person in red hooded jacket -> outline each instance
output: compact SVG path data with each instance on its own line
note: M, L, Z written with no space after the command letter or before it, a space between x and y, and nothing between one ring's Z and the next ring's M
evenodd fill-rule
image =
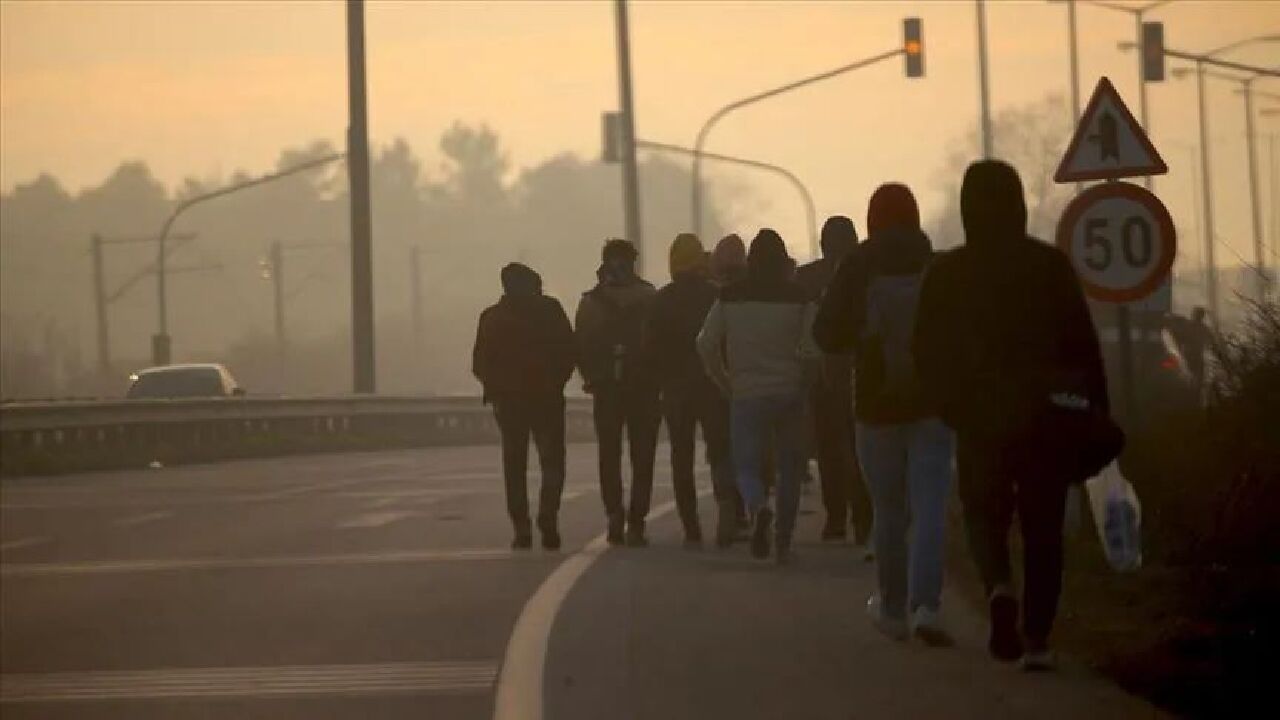
M916 371L912 351L917 308L925 271L933 257L931 242L921 229L916 201L907 186L893 182L879 187L868 202L868 239L854 249L842 263L823 300L814 327L815 340L826 353L852 353L855 359L855 405L857 453L874 507L874 534L879 590L867 604L878 629L896 639L906 639L909 630L929 645L949 645L952 641L941 625L939 616L943 575L946 504L952 477L953 437L925 393Z

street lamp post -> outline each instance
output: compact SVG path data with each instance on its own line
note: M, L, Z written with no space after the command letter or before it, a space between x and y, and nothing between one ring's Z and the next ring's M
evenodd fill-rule
M778 165L765 162L704 151L700 153L690 148L652 141L637 140L635 144L639 147L696 157L700 155L707 159L761 169L780 175L797 189L805 206L810 252L812 257L816 259L819 253L816 219L816 211L812 196L807 187L794 173Z
M701 161L707 137L711 129L730 112L766 99L774 97L802 87L866 67L905 53L905 49L901 47L787 84L732 102L722 107L710 116L701 127L696 137L693 150L692 177L692 224L695 234L701 236L702 226L702 206Z
M980 109L980 119L982 150L983 159L992 159L994 150L993 145L992 126L990 114L988 60L987 55L986 26L985 0L975 0L979 69Z
M168 329L166 268L167 242L173 224L185 211L198 204L220 197L319 167L345 157L345 153L336 153L318 159L303 163L283 171L269 174L186 199L174 209L164 223L159 234L156 267L157 280L158 330L152 341L152 360L154 365L165 365L170 363L170 340Z
M638 173L635 149L635 120L627 0L616 0L615 9L621 126L624 210L627 238L639 253L640 269L642 275L646 256L643 245Z

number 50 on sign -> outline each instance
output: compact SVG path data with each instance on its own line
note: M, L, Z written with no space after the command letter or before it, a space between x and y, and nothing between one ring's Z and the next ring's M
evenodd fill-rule
M1127 183L1111 182L1093 187L1076 197L1066 208L1057 228L1057 244L1072 262L1087 295L1098 300L1120 303L1141 300L1160 286L1171 270L1176 253L1175 229L1169 214L1159 199L1144 188Z

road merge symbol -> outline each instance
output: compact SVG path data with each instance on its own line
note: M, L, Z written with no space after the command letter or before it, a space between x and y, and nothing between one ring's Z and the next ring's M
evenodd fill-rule
M1126 183L1114 182L1095 186L1077 196L1066 208L1057 227L1057 245L1068 256L1088 297L1107 302L1126 303L1143 299L1162 285L1169 275L1176 255L1176 236L1173 222L1167 210L1157 197L1142 187Z
M1109 80L1103 76L1099 82L1082 116L1054 177L1059 183L1165 174L1168 168Z

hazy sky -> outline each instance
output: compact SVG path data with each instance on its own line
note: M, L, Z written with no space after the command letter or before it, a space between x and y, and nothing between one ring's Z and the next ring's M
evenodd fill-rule
M346 118L344 4L298 0L132 2L0 0L0 186L6 190L42 171L53 172L73 189L98 182L123 159L145 159L163 180L269 169L281 148L325 137L340 145ZM712 135L708 149L775 162L791 169L812 187L820 214L849 213L862 228L866 198L878 182L902 179L918 191L926 214L940 206L941 162L978 117L973 3L963 0L926 2L674 1L631 4L638 136L689 145L702 121L721 104L778 84L896 47L904 15L923 17L928 77L907 81L896 59L730 115ZM454 120L488 122L502 136L517 169L567 149L592 158L599 153L600 113L617 106L613 3L587 1L371 2L367 14L371 126L375 144L403 135L434 169L438 135ZM995 111L1068 91L1066 9L1042 0L989 2L992 101ZM1157 10L1170 47L1199 51L1280 29L1280 2L1183 0ZM1210 95L1219 234L1243 250L1249 248L1242 103L1229 83L1213 82ZM1173 171L1157 188L1180 222L1191 228L1189 166L1196 140L1194 82L1172 80L1149 90L1154 138ZM1130 16L1080 3L1081 93L1085 99L1100 75L1109 75L1136 112L1135 59L1116 48L1135 33ZM741 212L746 231L763 222L777 226L795 247L804 247L800 206L788 186L744 171L723 174L754 187L756 202ZM1240 51L1234 58L1262 65L1280 65L1280 44ZM1280 132L1280 119L1260 119L1262 135ZM1266 140L1260 152L1264 182L1269 172ZM1280 94L1280 83L1267 81L1258 87Z

